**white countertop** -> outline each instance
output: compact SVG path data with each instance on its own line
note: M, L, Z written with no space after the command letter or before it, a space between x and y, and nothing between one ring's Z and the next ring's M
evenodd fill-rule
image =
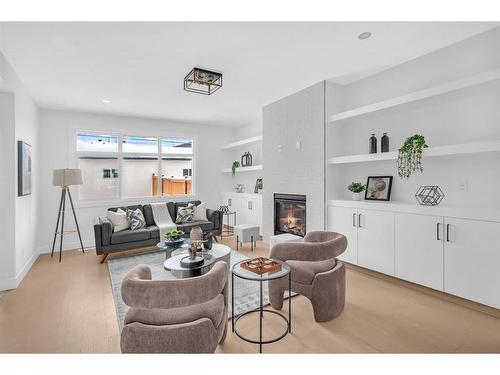
M436 206L424 206L416 204L397 202L387 202L367 201L363 200L359 201L347 200L328 200L328 206L346 207L351 208L367 209L418 214L427 215L444 216L449 217L488 221L500 222L500 208L484 207L475 207L457 206L441 204Z

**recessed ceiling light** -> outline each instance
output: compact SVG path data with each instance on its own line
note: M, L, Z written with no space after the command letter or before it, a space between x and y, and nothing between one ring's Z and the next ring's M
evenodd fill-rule
M107 104L111 104L111 100L107 99L103 99L102 102L102 103Z
M358 39L362 40L369 39L367 38L371 37L372 33L370 32L364 32L358 35Z

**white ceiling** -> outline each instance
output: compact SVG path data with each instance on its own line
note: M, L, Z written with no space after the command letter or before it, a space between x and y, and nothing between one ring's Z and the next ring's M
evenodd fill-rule
M414 58L497 26L497 23L456 22L392 23L388 22L270 23L189 23L183 22L145 23L37 23L0 23L0 49L41 107L118 114L167 119L175 121L232 126L240 126L259 121L263 106L322 80L331 78L340 83L346 83ZM223 72L223 87L210 97L183 91L183 77L194 66ZM356 37L363 31L372 31L372 38L361 41ZM102 99L110 99L112 104L103 104Z

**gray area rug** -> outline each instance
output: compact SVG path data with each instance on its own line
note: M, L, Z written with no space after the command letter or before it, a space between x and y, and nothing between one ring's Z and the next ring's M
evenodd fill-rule
M127 272L135 266L141 264L146 264L151 268L153 280L164 280L175 279L171 272L164 269L162 264L165 260L165 252L161 251L157 251L128 256L112 259L107 262L110 275L117 317L120 330L122 329L124 318L128 308L121 298L121 284L123 279ZM235 277L235 313L238 314L252 310L259 307L259 283L257 282L240 279ZM240 261L249 258L236 251L231 251L231 267L236 263ZM267 282L264 282L264 304L269 304ZM231 275L229 275L229 317L231 317Z

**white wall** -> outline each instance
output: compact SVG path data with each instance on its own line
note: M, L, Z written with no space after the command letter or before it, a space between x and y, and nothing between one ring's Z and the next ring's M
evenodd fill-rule
M2 158L1 165L2 181L0 187L5 209L0 222L2 229L2 249L0 253L0 290L17 287L35 259L37 255L35 243L36 229L36 224L38 172L38 108L19 78L0 52L0 73L1 112L0 111ZM32 146L32 195L17 197L17 140L25 141Z
M305 194L307 199L307 231L324 230L325 200L325 186L324 181L325 169L325 104L325 85L323 81L317 84L264 107L263 114L263 158L264 162L263 219L263 237L266 242L273 233L273 224L274 210L273 203L274 193ZM301 144L300 150L295 147L298 140ZM277 148L281 145L281 153Z
M376 134L379 142L383 132L387 132L390 138L390 150L397 150L408 136L418 133L424 135L430 147L479 141L500 140L500 80L480 85L354 118L337 122L328 126L328 157L368 153L368 140L372 132ZM476 74L482 72L500 68L500 27L460 42L346 86L329 85L328 106L329 114L382 100ZM500 170L498 166L498 154L455 156L423 159L424 174L417 173L407 181L398 178L396 161L387 161L329 166L328 189L330 199L351 199L346 187L352 181L365 182L368 175L393 175L394 179L391 200L416 204L415 193L420 185L439 185L446 195L442 205L491 206L500 207L500 196L496 193L500 182ZM467 192L459 188L464 182L468 185Z
M60 189L52 186L52 169L73 167L77 164L74 152L74 133L78 130L102 132L115 132L132 135L150 135L184 137L193 137L195 146L195 156L193 172L196 198L207 202L209 207L217 208L220 203L219 194L222 188L221 169L225 161L219 148L224 144L229 142L231 133L228 129L221 127L175 123L159 120L43 109L40 112L40 179L39 183L40 193L44 198L41 202L38 216L39 228L37 235L37 241L42 252L50 250L55 226ZM108 207L124 205L117 202L77 203L77 214L85 246L94 246L93 223L95 218L104 214ZM70 235L65 243L65 248L78 248L78 238L74 235ZM153 199L132 199L128 204L149 202ZM73 226L73 221L69 215L67 222L70 230ZM164 201L168 198L155 198ZM76 191L72 195L77 196Z

